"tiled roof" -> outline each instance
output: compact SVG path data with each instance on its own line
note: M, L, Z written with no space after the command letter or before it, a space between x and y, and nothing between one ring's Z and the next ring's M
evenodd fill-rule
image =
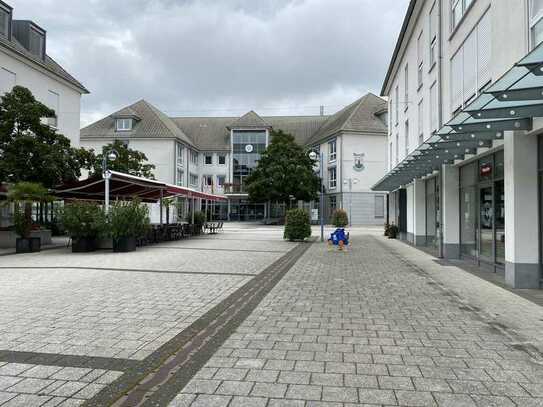
M159 110L144 100L140 100L129 107L130 111L135 113L141 119L134 124L132 131L122 131L122 137L137 137L160 138L175 138L180 140L191 146L194 145L192 141L172 120ZM127 111L125 108L101 120L82 129L80 133L81 139L87 138L106 137L119 137L120 135L115 129L115 118Z
M364 96L350 105L341 110L329 118L329 120L315 133L308 142L310 144L315 144L325 139L333 136L341 131L377 133L386 133L387 129L386 124L376 115L382 112L387 105L385 100L371 93L369 93Z
M64 69L55 61L50 56L46 55L44 60L33 54L25 48L12 36L11 41L0 35L0 46L8 49L22 56L57 76L65 80L80 90L84 94L90 93L84 86Z
M81 130L81 139L102 137L107 138L124 137L174 137L202 151L230 151L230 137L229 128L255 128L270 127L276 130L282 130L293 135L298 143L302 145L312 145L336 134L340 131L382 133L386 134L386 125L377 115L386 111L386 102L373 94L369 94L332 116L259 116L252 111L240 118L236 117L179 117L169 118L147 102L142 100L103 119ZM135 124L133 131L119 133L115 131L115 117L128 114L133 111L141 120Z

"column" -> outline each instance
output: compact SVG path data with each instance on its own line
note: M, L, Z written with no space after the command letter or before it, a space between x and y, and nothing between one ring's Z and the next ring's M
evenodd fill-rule
M414 230L414 184L411 184L406 187L407 195L407 233L406 240L410 243L415 244L414 235L415 237Z
M414 206L413 210L414 226L414 244L417 246L424 246L426 243L426 189L425 180L419 179L414 181Z
M506 266L505 273L506 283L513 288L539 288L539 224L538 201L537 152L537 136L527 136L521 132L505 132L505 183L505 250Z
M442 165L442 191L441 193L442 197L441 201L442 219L441 232L443 239L443 249L442 254L444 259L456 259L460 258L460 217L459 178L459 168L452 165Z

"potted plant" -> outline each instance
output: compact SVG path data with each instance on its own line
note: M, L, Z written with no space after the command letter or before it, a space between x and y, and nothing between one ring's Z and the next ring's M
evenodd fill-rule
M332 224L337 228L342 228L346 227L349 223L348 216L346 211L342 209L337 209L333 212L332 217Z
M83 201L76 201L65 205L61 213L63 225L65 229L71 237L72 241L72 252L91 252L97 249L97 239L105 232L106 219L105 215L101 207L95 203Z
M148 207L137 200L129 202L116 202L110 209L108 229L113 242L113 252L130 252L136 250L138 237L144 236L148 229L150 224Z
M396 239L399 232L399 228L393 223L389 226L387 236L391 239Z
M34 226L32 218L32 204L38 202L48 202L52 201L52 197L49 193L47 189L40 184L27 182L20 182L9 188L8 195L8 201L15 203L14 222L15 231L19 237L16 240L16 253L29 253L41 251L41 237L31 237Z
M389 236L389 233L390 225L388 222L384 224L384 236L387 237Z
M201 233L203 225L205 224L206 220L206 216L204 212L199 211L195 211L193 216L190 212L187 216L187 222L192 225L192 231L194 235L198 235ZM192 223L193 221L193 217L194 219L194 223Z
M284 231L284 239L291 241L300 240L304 240L311 236L311 230L310 217L308 212L302 209L292 209L287 211L285 224Z

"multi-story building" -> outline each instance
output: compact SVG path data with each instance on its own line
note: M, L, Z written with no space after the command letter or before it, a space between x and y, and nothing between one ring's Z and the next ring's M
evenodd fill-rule
M542 156L537 144L541 142L543 107L543 78L538 70L542 65L543 1L537 0L411 0L382 89L382 95L389 97L388 174L373 187L379 191L390 191L390 221L398 224L402 238L418 246L423 246L442 257L472 261L495 272L504 273L506 282L513 287L540 287L542 233L540 209L542 205L538 177Z
M215 206L216 218L234 220L257 220L276 217L282 212L282 208L266 203L249 202L245 185L247 177L256 166L260 155L269 146L271 130L282 130L293 135L299 144L324 153L324 181L326 188L326 217L336 208L351 208L353 224L383 224L385 194L371 191L371 187L385 172L386 136L386 102L373 94L369 94L332 116L275 116L263 117L252 111L240 117L169 117L147 102L142 100L111 115L81 130L81 146L98 150L115 140L122 140L131 148L144 152L150 162L156 166L154 174L156 179L169 183L186 186L206 192L226 195L229 202ZM319 207L314 203L305 203L308 210Z
M47 35L45 30L32 21L14 19L14 8L0 0L0 96L10 91L14 86L18 85L28 88L37 99L55 111L56 117L47 119L49 125L56 128L62 134L69 138L73 146L79 146L80 113L81 95L89 93L87 89L47 54ZM11 222L11 212L7 206L0 206L0 227L8 226Z

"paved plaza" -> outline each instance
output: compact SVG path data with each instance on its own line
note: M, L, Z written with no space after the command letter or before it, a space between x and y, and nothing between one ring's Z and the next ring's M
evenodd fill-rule
M351 249L343 253L319 243L305 244L283 242L281 228L231 225L221 234L138 249L137 253L121 254L107 253L73 254L63 249L28 255L0 257L0 406L226 406L307 407L344 406L543 406L542 307L451 265L444 265L427 255L402 243L384 239L378 229L353 229Z

